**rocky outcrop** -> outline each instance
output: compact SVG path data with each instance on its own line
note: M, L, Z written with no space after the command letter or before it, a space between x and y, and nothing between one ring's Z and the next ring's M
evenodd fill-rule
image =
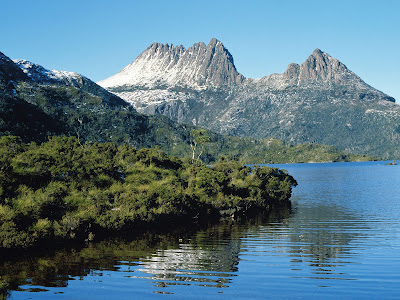
M182 46L176 46L165 44L153 43L129 65L115 75L98 83L100 85L106 88L115 87L131 87L138 86L150 88L155 88L169 86L174 86L187 87L195 89L202 89L210 86L219 87L241 84L244 80L244 77L238 73L235 67L232 56L219 40L212 39L208 45L200 42L187 49Z
M316 90L327 89L331 89L338 86L345 86L350 89L360 89L372 91L380 95L378 98L385 97L382 93L373 88L367 84L358 76L347 68L342 62L319 49L315 49L311 55L301 64L291 63L283 74L272 74L255 81L264 88L283 89L290 87L311 88Z
M320 81L331 82L337 84L343 83L343 79L351 77L355 77L355 74L349 71L346 66L336 59L332 58L329 54L323 52L319 49L315 49L313 52L300 67L299 78L299 82L316 81Z

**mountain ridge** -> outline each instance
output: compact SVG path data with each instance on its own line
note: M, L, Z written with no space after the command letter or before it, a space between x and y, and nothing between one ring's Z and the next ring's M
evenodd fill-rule
M0 136L9 135L19 136L24 142L35 142L40 143L48 140L50 136L76 136L83 147L85 142L112 142L131 145L140 148L145 148L157 146L170 154L181 157L188 157L190 153L191 130L196 128L190 125L175 123L165 116L151 116L137 113L131 105L113 95L118 101L110 100L110 94L87 78L77 73L53 70L48 70L41 66L24 60L12 60L2 54L0 65L0 111ZM370 160L374 158L362 155L356 156L347 154L325 145L301 145L293 147L275 139L257 140L250 138L241 138L224 136L210 131L205 131L210 137L210 143L202 154L202 159L207 162L215 161L222 155L228 155L247 163L260 162L270 163L320 161Z
M228 49L217 38L212 38L207 46L204 42L197 42L187 49L182 45L176 46L154 42L147 48L131 63L116 74L96 83L105 88L126 87L126 88L138 86L146 88L173 87L191 88L199 90L216 87L239 86L243 84L253 84L275 88L285 88L292 85L297 86L323 82L329 85L342 83L349 80L360 88L373 89L383 94L366 83L358 76L347 68L342 62L317 48L301 64L290 63L283 74L275 73L257 78L247 78L237 71L233 58ZM154 60L162 60L161 64L155 65ZM395 102L392 97L386 97L388 101ZM197 59L189 60L187 56L193 56ZM210 66L213 59L215 66Z
M237 71L229 52L220 41L213 38L207 46L200 42L187 49L182 46L170 46L154 43L149 47L121 72L98 83L130 103L141 113L166 115L175 122L192 124L196 126L202 126L219 133L245 137L262 138L273 137L292 144L309 143L327 144L352 153L364 153L385 158L399 156L400 108L395 102L394 98L370 86L338 59L317 48L301 64L291 63L282 74L272 74L256 79L246 78ZM143 58L149 56L148 48L153 53L159 53L149 63ZM175 60L171 60L171 49L175 49ZM153 48L164 48L162 55Z
M264 81L274 87L280 87L272 82L268 82L270 78L277 80L277 77L282 77L282 80L286 82L285 87L292 85L299 86L309 84L315 82L333 84L341 84L345 80L351 80L356 81L359 86L370 86L363 82L356 74L351 71L341 62L337 59L324 52L317 47L306 59L305 61L300 64L294 63L290 63L284 73L281 74L277 73L261 77L260 82Z
M93 95L102 97L109 105L126 105L125 101L104 89L88 78L76 72L53 70L49 70L40 65L31 62L23 59L14 59L13 61L23 72L31 80L39 84L60 85L68 86L80 89Z
M201 89L209 85L218 87L234 83L239 84L244 80L244 76L238 73L234 64L232 55L228 51L221 42L214 38L206 45L202 42L196 43L187 49L181 45L175 47L168 44L153 43L145 50L130 64L124 68L117 74L97 83L106 88L112 86L137 85L151 88L162 85L181 85L197 89Z

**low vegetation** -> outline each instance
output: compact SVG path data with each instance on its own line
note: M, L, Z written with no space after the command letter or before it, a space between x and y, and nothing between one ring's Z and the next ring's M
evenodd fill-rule
M213 161L218 155L218 153L223 153L244 163L249 164L257 163L262 164L295 163L320 162L337 162L364 161L378 160L375 158L367 155L351 154L337 149L331 146L316 144L307 144L292 145L273 138L265 139L260 139L225 136L222 140L217 140L215 136L209 132L211 137L211 142L207 144L201 158L207 161Z
M107 142L113 142L119 145L126 144L138 148L151 148L158 146L169 155L185 158L198 158L207 163L212 163L218 160L221 155L228 156L247 164L309 162L324 162L374 160L371 156L349 154L330 146L315 144L292 145L276 139L260 139L226 136L192 126L181 124L176 124L164 116L148 116L139 114L127 104L123 105L105 100L98 96L70 87L55 85L41 85L25 82L21 82L12 89L0 84L0 136L11 135L20 136L24 142L35 142L40 143L46 141L48 136L60 135L65 136L76 136L82 143Z
M184 160L166 155L159 147L139 150L129 146L110 143L84 143L75 137L51 137L48 141L41 144L30 143L26 145L16 136L2 136L0 140L0 249L25 248L42 243L61 241L83 241L114 232L121 232L156 224L171 224L175 222L246 213L253 210L268 210L275 206L288 205L292 187L297 185L296 181L284 171L276 168L260 167L250 168L233 160L221 159L210 167L195 159Z

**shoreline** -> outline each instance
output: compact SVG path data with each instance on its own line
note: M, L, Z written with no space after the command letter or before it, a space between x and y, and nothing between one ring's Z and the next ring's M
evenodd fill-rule
M47 241L90 241L99 236L121 232L137 227L155 226L160 223L169 226L174 223L197 218L219 218L223 215L230 217L247 214L254 210L269 210L275 207L288 205L292 190L297 184L296 180L284 170L264 166L252 168L243 165L236 161L223 159L209 167L198 160L184 160L168 156L159 149L143 149L137 150L132 147L106 143L81 144L78 139L70 137L53 137L47 142L40 145L33 144L23 144L17 137L1 137L0 142L0 150L5 154L2 159L3 171L0 191L4 200L0 200L0 248L7 249L29 248Z

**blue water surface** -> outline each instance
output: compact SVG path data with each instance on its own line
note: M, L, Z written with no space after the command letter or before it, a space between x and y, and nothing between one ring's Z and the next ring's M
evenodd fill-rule
M242 299L400 299L400 166L386 166L384 162L360 162L356 163L326 163L273 165L287 170L299 182L292 195L292 209L289 213L245 222L230 221L186 233L182 231L161 236L147 236L141 240L101 242L83 249L67 250L40 257L34 257L9 264L10 277L22 272L19 282L10 292L9 299L166 299ZM8 276L3 268L2 276ZM13 265L16 270L11 271Z

